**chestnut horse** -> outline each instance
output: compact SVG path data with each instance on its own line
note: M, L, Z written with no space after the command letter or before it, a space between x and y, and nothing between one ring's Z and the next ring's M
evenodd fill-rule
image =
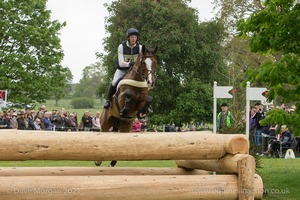
M115 94L111 100L111 105L110 109L103 109L100 117L101 127L101 132L108 132L112 127L112 131L117 132L130 132L132 123L137 116L137 113L145 107L146 103L146 99L148 95L149 90L153 87L155 80L155 76L154 76L156 65L156 61L155 54L157 50L157 46L155 49L147 49L143 44L142 50L137 59L134 65L125 75L121 81L117 84L117 90ZM100 165L102 161L95 161L95 165ZM116 161L112 161L111 165L114 166L116 163Z
M117 90L111 101L111 105L110 109L104 109L101 114L100 118L101 124L101 132L108 132L111 127L113 127L113 131L126 132L130 132L132 123L136 116L138 112L144 108L146 104L146 98L148 95L149 90L153 87L154 81L154 76L156 64L156 60L154 56L157 50L157 48L149 50L143 44L142 51L138 57L132 69L128 71L120 82L118 83Z

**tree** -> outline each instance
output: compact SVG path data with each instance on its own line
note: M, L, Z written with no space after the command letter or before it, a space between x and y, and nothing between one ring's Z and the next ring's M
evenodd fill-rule
M33 101L42 102L56 91L61 91L67 81L66 77L69 73L67 68L62 67L60 64L64 55L60 44L60 40L58 36L60 30L66 23L60 24L59 22L50 20L50 11L46 10L46 0L6 0L0 2L0 14L1 18L0 23L1 30L0 35L0 78L1 88L9 90L9 101L21 101L25 103L29 103Z
M123 0L112 2L110 6L106 5L110 14L107 20L106 30L111 34L105 40L104 47L108 54L103 57L105 67L108 75L107 84L110 84L111 79L114 72L114 64L117 59L117 48L121 41L125 40L125 33L128 28L133 27L137 28L141 34L139 38L140 43L150 47L158 46L156 77L155 87L151 93L154 97L153 105L155 113L152 117L151 121L155 123L165 123L176 115L180 118L180 122L188 122L192 119L198 118L200 120L209 118L206 112L197 113L191 106L184 111L190 113L188 116L179 109L176 109L178 103L183 103L184 100L189 101L189 98L199 91L191 90L191 81L194 77L198 79L197 84L207 84L212 86L214 80L222 82L227 78L222 75L226 74L225 67L222 59L220 46L223 38L223 30L221 25L215 22L211 22L199 23L195 10L187 6L187 1L176 0L172 1L165 0L155 1ZM207 94L197 100L200 102L211 102L212 95ZM212 105L208 112L212 112ZM181 118L180 114L186 116Z
M99 94L98 90L99 90L100 85L103 85L105 76L105 72L103 69L102 65L98 62L95 63L90 65L91 66L86 66L83 70L83 76L80 80L78 84L76 84L75 88L75 92L73 96L74 97L95 97Z
M66 96L68 92L66 91L70 91L71 88L70 87L71 81L72 83L73 76L69 68L64 68L64 69L63 73L58 74L53 77L51 81L52 81L53 89L53 95L56 102L56 104L54 105L58 106L58 100ZM57 87L54 86L57 85Z
M282 103L294 102L297 106L296 110L293 114L289 115L279 110L271 110L264 123L268 122L272 124L277 123L291 125L295 134L300 133L300 126L299 122L300 116L300 60L300 41L299 34L300 26L299 22L300 10L300 5L299 1L291 0L269 0L265 2L265 9L259 12L254 13L246 20L241 20L238 27L241 37L250 37L250 44L251 51L266 54L271 53L275 55L276 60L263 63L259 69L249 71L248 74L251 82L258 82L266 84L269 89L267 96L270 101L280 96Z
M218 11L217 12L217 16L216 18L224 25L225 29L229 35L234 36L232 35L236 35L236 30L237 24L240 19L244 19L254 12L259 11L264 9L263 1L261 0L247 0L249 1L241 0L214 0L213 4L215 5L214 10Z

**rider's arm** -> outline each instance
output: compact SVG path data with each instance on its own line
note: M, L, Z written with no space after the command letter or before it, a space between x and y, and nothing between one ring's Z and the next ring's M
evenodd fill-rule
M118 48L118 58L119 66L123 68L123 67L126 68L124 67L129 67L129 63L131 62L126 62L124 61L123 48L122 44L120 44Z

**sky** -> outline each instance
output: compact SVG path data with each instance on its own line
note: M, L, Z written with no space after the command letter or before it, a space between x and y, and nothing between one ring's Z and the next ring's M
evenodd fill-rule
M46 9L51 10L51 19L61 22L66 22L67 24L60 32L61 45L65 55L61 64L65 67L68 67L71 71L73 75L73 83L78 83L82 76L82 72L85 67L98 62L95 53L97 52L104 53L102 45L103 39L107 36L105 32L105 17L108 17L108 12L103 5L105 3L111 4L112 0L48 0ZM209 20L214 17L212 11L214 6L210 3L214 0L191 0L190 6L197 9L199 13L199 17L200 21Z

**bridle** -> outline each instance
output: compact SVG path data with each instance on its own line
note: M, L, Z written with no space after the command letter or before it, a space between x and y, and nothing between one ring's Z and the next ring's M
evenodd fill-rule
M147 76L150 76L148 75L152 74L152 69L149 70L146 66L147 66L146 62L144 61L148 58L156 57L153 55L145 55L141 54L141 56L140 60L141 66L139 67L143 67L146 68L148 72ZM143 74L138 71L136 67L135 69L133 66L132 70L140 76L143 81L147 81L147 77Z

